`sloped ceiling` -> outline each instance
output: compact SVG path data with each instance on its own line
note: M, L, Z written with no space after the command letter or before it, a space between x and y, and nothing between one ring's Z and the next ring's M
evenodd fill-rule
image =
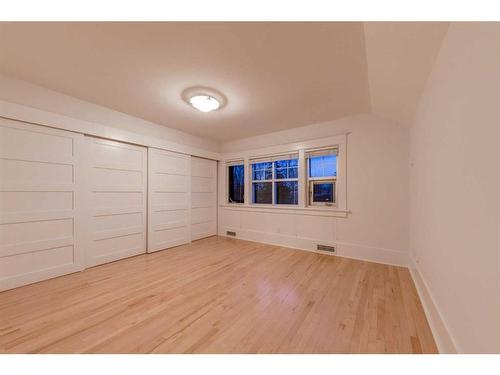
M410 122L425 82L429 74L447 27L447 23L387 23L331 22L327 23L0 23L0 73L24 80L150 121L196 135L219 141L226 141L335 119L356 114L372 112L395 119L405 124ZM220 111L209 113L197 112L181 100L181 92L189 86L206 86L216 88L228 97L228 105Z
M372 113L391 118L407 125L411 123L423 89L429 75L432 69L449 24L442 22L371 22L365 24L365 40Z

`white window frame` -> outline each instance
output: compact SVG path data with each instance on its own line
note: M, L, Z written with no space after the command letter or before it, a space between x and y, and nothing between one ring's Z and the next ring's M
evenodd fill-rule
M253 166L257 163L265 162L267 161L260 161L262 162L256 161L255 163L252 159L250 162L251 179L250 184L250 204L252 205L256 205L269 206L274 205L274 191L273 187L274 175L273 161L268 161L266 162L271 162L271 179L267 180L254 180L254 170ZM267 183L271 184L271 203L255 203L254 200L254 183Z
M227 204L232 205L244 205L246 201L246 191L245 191L247 188L245 183L247 171L246 165L244 160L236 160L234 161L226 161L225 172L225 198ZM243 203L236 202L232 202L230 201L229 192L229 173L228 171L230 167L235 166L239 166L242 165L244 169L243 174L243 193L244 191L243 199Z
M308 206L317 206L332 207L336 208L338 200L337 195L337 177L339 173L338 170L339 151L335 145L331 147L309 150L306 151L306 154L310 152L321 151L325 150L325 151L337 149L336 166L337 176L311 177L309 176L310 166L310 157L306 157L306 188L308 192L307 203ZM326 202L315 202L313 199L313 188L315 184L320 183L330 183L330 182L334 184L334 190L333 201L332 203Z
M282 206L293 207L298 206L299 203L297 198L297 203L295 204L289 204L281 203L281 204L276 202L276 183L279 182L292 182L296 181L297 183L297 190L300 183L299 180L299 156L297 153L297 158L283 159L275 160L275 161L288 160L293 160L297 159L298 163L297 168L297 178L292 178L280 179L276 178L276 173L274 161L273 161L273 204L277 206ZM289 169L291 168L286 168Z
M347 133L335 136L327 137L295 143L271 146L259 149L253 149L227 153L221 155L222 160L230 161L235 160L244 160L245 174L245 204L231 204L230 206L237 210L263 212L282 211L297 214L330 216L339 217L346 217L349 212L347 206L347 162ZM277 179L257 181L259 182L266 181L273 183L272 204L253 204L253 189L252 185L253 179L252 163L255 159L276 158L280 155L289 155L298 152L298 205L275 204L275 188L274 183ZM306 153L310 151L333 148L338 149L337 158L337 171L335 191L336 205L309 205L308 167ZM219 205L224 207L224 202Z
M255 158L249 160L249 164L251 176L250 185L250 204L254 206L262 206L267 207L271 206L278 207L297 207L300 203L294 204L278 204L276 201L276 182L297 181L297 185L300 186L299 177L299 172L300 166L299 157L300 155L296 152L290 152L290 153L265 157ZM275 161L288 160L292 159L298 159L297 174L297 178L279 179L276 178ZM272 198L271 203L254 203L254 191L253 187L254 183L270 183L272 192L271 197ZM253 164L268 162L271 162L271 179L265 180L254 180L254 173Z

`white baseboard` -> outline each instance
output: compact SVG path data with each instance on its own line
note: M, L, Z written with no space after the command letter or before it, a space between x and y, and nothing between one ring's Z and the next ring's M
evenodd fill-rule
M332 255L326 252L317 250L317 244L335 246L336 250L334 255L349 258L386 264L408 267L408 256L407 252L373 247L339 241L322 241L294 236L275 233L271 233L249 230L242 230L241 228L219 227L219 235L228 237L225 231L232 231L236 232L236 238L240 239L303 250L327 254Z
M409 269L413 279L424 310L436 343L439 353L452 354L458 353L457 346L454 341L442 314L441 313L433 297L427 284L420 271L417 263L409 256Z

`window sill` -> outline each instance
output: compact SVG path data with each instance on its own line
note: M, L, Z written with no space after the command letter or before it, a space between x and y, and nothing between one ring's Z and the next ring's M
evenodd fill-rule
M329 207L286 207L278 206L256 205L234 204L222 204L218 206L224 209L239 211L241 211L271 213L287 213L297 215L320 216L335 217L346 218L351 211Z

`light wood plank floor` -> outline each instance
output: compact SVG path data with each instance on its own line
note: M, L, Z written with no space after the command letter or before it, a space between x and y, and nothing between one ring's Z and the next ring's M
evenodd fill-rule
M186 245L152 254L142 255L35 284L0 293L0 352L32 353L333 353L436 353L436 347L408 269L219 237L212 237Z

